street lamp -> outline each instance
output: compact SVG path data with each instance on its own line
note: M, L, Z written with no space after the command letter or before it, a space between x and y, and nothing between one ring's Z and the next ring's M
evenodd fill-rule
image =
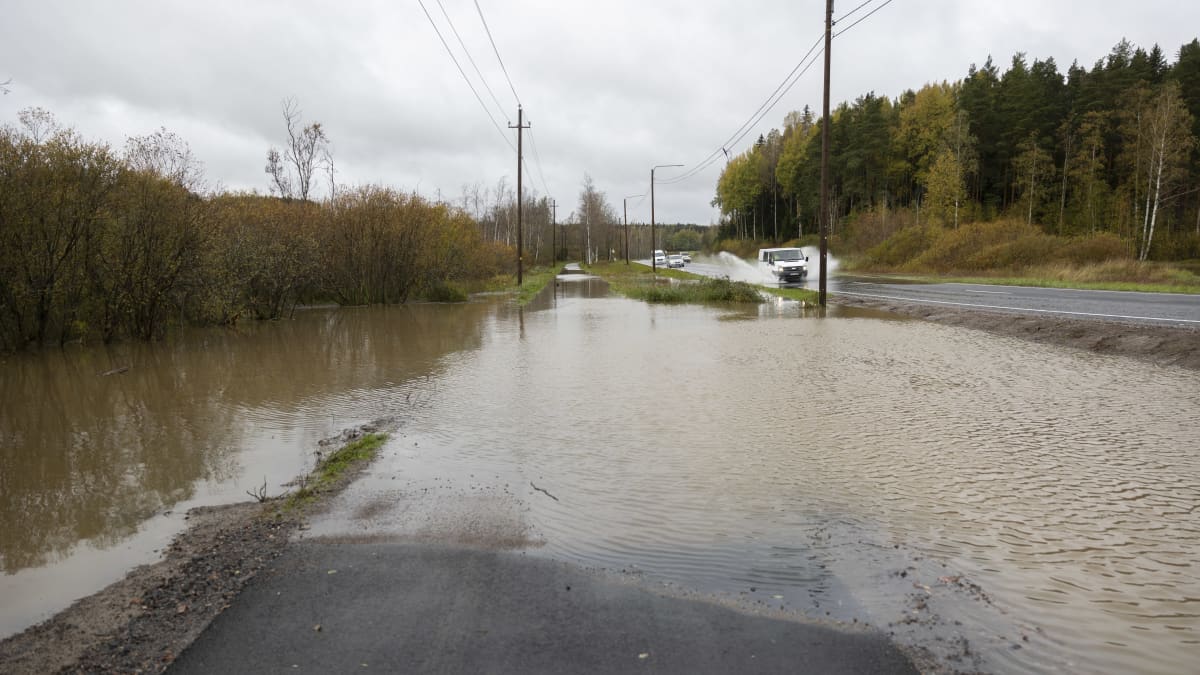
M626 264L630 265L629 248L629 232L627 210L627 200L631 198L644 197L644 193L642 194L628 196L623 199L624 209L625 241L625 252Z
M655 215L654 192L654 172L656 168L677 167L682 167L682 164L670 164L666 165L655 165L651 170L651 234L652 234L651 249L652 268L655 273L657 272L656 261L654 253L657 249L655 230Z

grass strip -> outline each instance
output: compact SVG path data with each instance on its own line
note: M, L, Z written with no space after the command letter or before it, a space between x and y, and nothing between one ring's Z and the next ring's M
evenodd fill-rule
M520 306L524 306L529 302L551 281L556 277L560 268L541 267L526 271L523 275L522 284L517 293L517 301ZM515 284L515 277L512 282Z
M583 267L588 271L605 279L614 291L626 297L652 303L671 304L759 303L763 301L760 288L744 282L732 281L726 278L716 279L694 274L681 269L660 268L656 274L653 269L640 264L627 265L617 262L597 262Z
M317 494L335 485L346 473L348 469L360 463L374 459L379 449L389 436L383 433L371 433L344 445L340 448L320 461L311 473L300 480L296 491L288 497L287 507L293 508L312 501Z

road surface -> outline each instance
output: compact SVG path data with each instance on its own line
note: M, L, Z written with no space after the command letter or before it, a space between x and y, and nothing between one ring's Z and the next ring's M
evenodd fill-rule
M908 284L890 282L880 279L844 277L837 280L835 294L874 299L911 302L1026 314L1047 314L1077 318L1132 322L1164 326L1200 326L1200 295L1065 289L956 283Z
M885 277L836 276L829 277L828 290L831 294L871 299L907 302L1031 315L1046 314L1072 318L1130 322L1157 326L1200 327L1200 295L1067 289L956 283L917 283L896 281ZM761 283L762 279L748 263L745 270L701 259L684 268L689 272L715 277L728 276L733 279ZM817 271L814 259L808 279L787 287L817 288Z
M291 546L271 571L261 573L172 666L171 673L354 672L544 673L637 672L682 673L916 673L912 663L881 634L749 614L707 602L663 596L561 562L515 553L395 543L304 543Z

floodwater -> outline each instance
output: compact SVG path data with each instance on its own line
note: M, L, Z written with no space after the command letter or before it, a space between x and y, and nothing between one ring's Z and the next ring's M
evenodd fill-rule
M0 616L9 632L31 618L9 602L105 559L134 564L149 556L187 505L233 500L266 477L272 490L308 465L317 440L352 424L392 414L405 421L379 460L308 536L450 538L480 545L502 545L787 612L871 624L929 652L949 667L990 671L1180 672L1192 669L1200 652L1200 375L871 313L821 313L779 300L753 310L654 306L605 296L602 281L565 278L524 312L503 303L311 312L240 335L206 331L170 344L14 358L0 365L0 532L3 536ZM100 375L125 364L126 374Z

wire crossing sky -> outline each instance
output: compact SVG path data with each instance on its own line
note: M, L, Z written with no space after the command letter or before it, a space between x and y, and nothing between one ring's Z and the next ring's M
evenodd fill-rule
M612 203L647 191L650 166L685 163L682 169L660 169L655 208L659 222L713 223L719 215L711 203L724 158L740 153L794 111L820 108L819 46L809 50L823 30L824 0L712 0L708 2L615 0L598 3L581 0L445 0L356 4L348 8L316 0L279 0L146 3L140 0L82 3L65 0L7 0L0 35L0 81L10 93L0 95L0 124L17 125L19 110L41 106L84 137L122 149L126 139L165 128L185 139L203 164L209 189L269 191L265 152L287 137L279 103L294 97L308 122L320 122L328 135L339 182L382 184L456 202L469 186L516 185L515 132L507 129L520 103L534 123L527 152L528 192L557 199L561 222L576 202L585 172ZM1200 3L1160 0L1078 3L966 0L850 0L835 8L831 98L833 107L871 92L894 99L929 82L957 81L990 58L1002 72L1020 52L1028 60L1053 58L1061 74L1075 61L1088 70L1123 39L1148 50L1158 43L1169 60L1200 32ZM630 202L630 221L649 221L649 200Z

